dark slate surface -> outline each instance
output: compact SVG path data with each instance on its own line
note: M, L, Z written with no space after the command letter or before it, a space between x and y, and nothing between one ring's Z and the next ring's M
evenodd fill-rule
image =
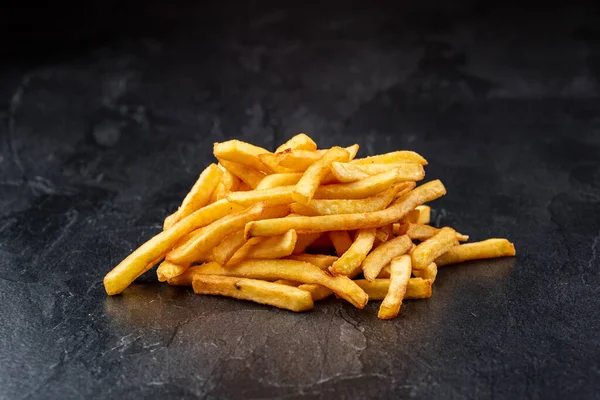
M95 19L71 17L72 31L52 16L39 25L2 13L23 41L7 40L0 81L0 318L0 399L85 398L369 398L597 398L600 387L599 312L600 258L600 27L597 11L590 8L540 9L526 13L510 7L436 6L428 3L369 6L262 6L255 10L243 5L162 5L156 2L117 13L111 3ZM174 209L210 158L213 142L235 137L271 148L298 131L310 133L323 146L359 142L362 156L401 148L414 149L429 158L428 179L441 178L450 193L434 204L436 224L449 224L479 240L492 236L508 237L517 244L518 258L471 263L441 270L432 299L406 302L399 318L388 322L376 319L377 302L360 311L337 299L326 300L309 313L297 314L228 299L196 296L184 289L158 284L152 270L119 297L106 298L101 277L132 250L160 230L162 218Z

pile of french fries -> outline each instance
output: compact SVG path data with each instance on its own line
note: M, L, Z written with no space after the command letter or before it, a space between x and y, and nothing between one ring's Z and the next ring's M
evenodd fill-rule
M299 312L312 309L316 301L335 295L362 309L369 300L382 300L378 314L381 319L393 318L398 315L403 299L430 298L439 267L471 260L515 255L514 245L504 238L463 244L470 238L449 227L436 228L430 225L430 207L424 204L445 195L446 189L438 179L417 186L416 182L424 179L427 160L413 151L397 151L381 155L355 159L359 145L321 149L306 134L298 134L272 152L238 140L214 144L214 154L218 161L204 170L177 210L164 220L164 230L138 248L104 277L104 286L109 295L119 294L141 275L158 263L157 278L172 285L192 286L195 293L233 297Z

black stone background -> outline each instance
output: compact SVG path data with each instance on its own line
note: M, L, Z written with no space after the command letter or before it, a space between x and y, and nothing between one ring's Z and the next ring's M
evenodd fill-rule
M0 80L0 399L152 398L406 398L435 399L494 398L599 398L600 366L598 302L600 278L600 13L590 5L541 6L487 2L288 2L236 3L225 0L211 3L172 2L101 2L72 5L60 2L34 9L25 2L3 9ZM449 193L433 204L435 224L450 225L478 240L497 235L516 242L517 258L477 262L441 269L431 299L405 302L398 319L378 321L376 301L361 311L336 298L319 303L313 312L298 314L224 298L195 296L188 290L157 283L153 269L119 297L106 297L101 277L137 246L159 231L164 217L175 208L211 157L212 143L236 137L271 149L298 131L311 134L321 146L361 144L360 157L402 148L416 150L428 158L427 179L441 178Z

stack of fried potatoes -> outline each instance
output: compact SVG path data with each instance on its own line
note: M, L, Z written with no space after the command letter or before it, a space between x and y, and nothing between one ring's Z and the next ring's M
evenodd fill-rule
M516 255L514 245L504 238L463 244L469 237L450 228L430 226L430 207L424 204L446 194L446 189L438 179L417 186L416 182L424 179L427 160L413 151L399 151L357 159L358 145L317 149L316 143L305 134L297 134L273 152L238 140L214 144L214 154L218 161L204 170L177 210L165 219L163 231L143 244L104 277L106 293L113 295L123 292L134 280L160 262L157 271L158 279L173 285L193 286L194 293L235 297L294 311L305 311L314 308L314 302L335 295L362 309L369 300L382 300L377 316L388 320L398 315L403 299L430 298L438 267L470 260Z

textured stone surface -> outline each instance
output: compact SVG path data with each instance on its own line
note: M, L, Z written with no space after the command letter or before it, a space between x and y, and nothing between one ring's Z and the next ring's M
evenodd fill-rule
M579 8L538 10L528 13L478 6L435 6L425 3L370 6L326 5L315 7L264 5L257 9L221 2L213 7L148 5L107 40L100 40L113 27L97 22L82 35L67 35L52 49L46 41L12 52L0 75L0 315L0 398L258 398L405 397L429 399L498 398L595 398L600 390L600 319L600 33L597 10ZM106 298L101 277L137 246L160 230L163 217L173 210L210 159L213 142L235 137L270 148L300 130L311 134L321 146L360 143L362 156L402 148L417 150L428 158L427 177L443 179L449 194L433 204L436 224L449 224L477 240L493 236L507 237L517 244L518 258L469 263L440 270L432 299L406 302L399 318L388 322L376 319L377 302L359 311L341 300L327 299L309 313L297 314L231 299L194 296L190 291L157 283L153 269L119 297Z

